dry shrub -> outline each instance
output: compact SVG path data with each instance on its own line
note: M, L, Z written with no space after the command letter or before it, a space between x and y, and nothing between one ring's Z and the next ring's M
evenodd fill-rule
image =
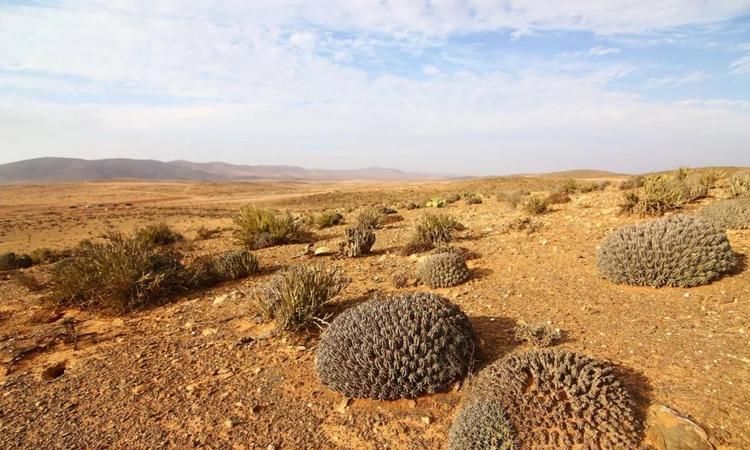
M465 201L466 205L471 205L482 204L482 199L480 195L476 194L471 194L466 196L465 197Z
M544 201L546 203L549 205L556 204L562 204L571 202L571 197L567 193L563 192L553 192L546 197Z
M513 208L515 208L520 204L521 204L525 196L531 195L529 191L521 190L510 191L500 192L497 196L498 200L507 204Z
M568 179L564 180L563 184L559 187L557 192L570 195L576 193L579 188L579 183L576 179Z
M542 228L543 224L534 220L529 217L520 217L522 218L517 218L505 225L507 231L519 232L524 231L528 234L531 234L538 231Z
M521 449L586 449L609 450L636 449L640 440L639 432L641 425L635 415L631 396L619 381L612 366L577 353L559 350L536 350L528 352L513 354L490 365L479 374L470 393L470 401L496 401L498 410L503 411L514 428Z
M461 195L456 193L452 193L454 194L450 194L445 200L448 204L452 204L457 202L461 199Z
M187 267L191 275L191 286L198 287L207 287L222 282L235 280L249 276L257 272L259 268L259 264L256 256L249 251L244 249L227 251L214 256L204 256L197 258Z
M180 261L181 255L175 251L153 246L137 238L130 238L118 233L110 233L104 237L104 241L96 243L84 242L76 249L73 256L58 262L50 268L50 284L52 299L62 306L74 306L86 309L106 309L118 312L124 312L159 303L185 290L190 278L189 274Z
M750 171L743 172L739 172L730 177L728 181L727 191L730 197L730 198L745 197L750 197Z
M173 231L167 224L163 223L153 224L137 229L134 234L135 239L139 240L148 245L153 246L161 246L173 244L183 239L182 235Z
M360 212L357 217L356 221L356 225L360 226L364 228L377 229L381 227L381 221L384 215L381 209L374 207L367 207Z
M538 215L546 214L549 210L549 205L546 200L540 197L536 196L530 196L523 204L523 210L529 214Z
M322 229L342 224L344 219L343 215L337 212L333 211L327 211L318 215L313 218L313 222L318 229Z
M0 271L9 270L13 270L27 268L31 267L33 263L32 257L26 254L22 254L18 255L12 252L8 252L0 255Z
M454 233L465 230L465 226L460 223L455 216L449 214L439 213L435 214L431 213L425 213L417 222L413 241L418 242L427 242L435 246L446 244L453 240Z
M251 249L258 249L278 245L307 242L312 238L311 234L302 222L297 220L288 213L277 214L269 210L247 206L240 209L239 213L234 217L235 229L234 236L243 244Z
M667 212L679 209L687 204L706 197L708 193L708 188L696 180L688 178L662 176L646 177L643 186L642 193L626 192L623 196L623 201L620 207L620 212L626 214L637 214L643 216L661 216Z
M321 326L330 316L324 312L324 307L333 301L348 285L350 281L339 268L328 269L317 265L300 265L290 267L278 273L267 283L251 292L250 298L253 305L265 320L275 320L277 330L290 331L297 331L313 325Z
M25 288L31 292L38 292L43 290L43 285L32 274L20 272L16 272L11 275L11 279L18 285Z
M706 187L706 189L712 189L716 187L719 181L723 179L726 176L724 172L718 169L706 169L701 172L698 176L698 182L702 185Z
M414 210L419 208L419 206L416 202L412 201L407 201L405 204L405 209L410 210Z
M212 239L216 235L220 233L220 229L210 229L204 226L200 226L196 231L196 240L205 240Z
M71 250L55 250L48 248L39 248L31 252L30 256L34 265L40 264L44 264L53 263L65 258L71 256Z
M467 375L473 366L476 344L470 322L460 308L444 298L430 293L393 294L367 301L346 310L335 318L323 334L319 343L316 366L321 382L330 388L353 398L393 399L414 397L439 391Z
M643 185L645 180L643 176L634 176L622 181L619 185L619 190L628 190L641 188Z
M528 342L536 348L543 348L552 346L562 338L562 331L553 327L548 323L527 324L522 322L517 325L514 330L516 342Z
M601 274L612 282L625 284L660 287L664 286L679 287L689 287L706 284L732 269L736 260L725 232L713 223L698 217L678 215L624 227L608 235L601 244L598 253L598 267Z

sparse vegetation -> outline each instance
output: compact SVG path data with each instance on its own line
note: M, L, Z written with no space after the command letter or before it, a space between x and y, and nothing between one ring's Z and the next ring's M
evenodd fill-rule
M18 255L12 252L8 252L0 255L0 271L7 270L11 270L27 268L33 266L33 260L29 255L23 254Z
M296 265L288 268L276 274L268 283L252 291L250 297L253 305L265 320L275 320L276 329L283 331L297 331L315 325L319 326L325 323L329 316L324 310L325 306L332 302L347 286L350 280L344 276L343 271L337 268L327 269L318 265Z
M724 229L750 229L750 198L737 198L735 199L720 201L706 206L701 212L704 218L708 219Z
M513 191L502 192L497 195L499 201L503 202L514 208L518 207L526 196L530 195L530 192L523 190L515 190Z
M204 287L211 286L217 283L244 278L257 272L259 268L259 264L256 256L249 251L244 249L227 251L216 255L208 255L197 258L187 267L191 275L191 286L198 287Z
M627 190L642 188L645 180L643 176L633 176L621 182L619 186L619 190Z
M553 192L546 197L544 201L547 205L560 204L569 203L571 200L570 196L564 192Z
M345 239L340 245L341 254L348 257L358 257L369 253L376 240L375 230L366 224L358 223L345 229Z
M196 240L206 240L211 239L221 232L217 229L210 229L204 226L200 226L196 231Z
M323 229L334 226L342 224L344 219L343 215L337 212L333 211L326 211L314 217L313 221L315 225L318 229Z
M453 193L448 196L445 201L449 204L452 204L458 202L460 199L461 201L461 195L456 193Z
M247 206L242 208L234 218L235 228L235 237L243 244L250 249L258 249L278 245L307 242L311 239L311 234L301 221L296 220L289 213L276 214L272 211L264 209L259 209L251 206Z
M730 198L745 197L750 197L750 171L743 172L739 172L730 177L728 181L727 191L730 197Z
M148 245L153 246L161 246L173 244L183 239L182 235L173 231L167 224L163 223L153 224L137 229L134 234L135 239L139 240Z
M35 276L29 273L15 272L11 277L14 282L18 285L25 288L30 292L38 292L43 290L43 286L37 279Z
M63 306L74 306L86 309L106 309L118 312L124 312L159 303L185 290L190 276L180 261L181 255L172 250L156 247L140 238L133 238L117 233L106 234L103 242L83 242L75 251L73 256L58 262L50 268L51 299Z
M465 197L465 202L467 205L471 205L482 204L482 197L476 194L472 194Z
M514 333L516 341L521 342L527 342L536 348L544 348L552 346L562 338L562 334L561 330L553 327L548 323L529 324L522 322L515 327Z
M358 215L356 221L356 225L362 227L362 228L377 229L381 227L381 222L384 215L381 209L373 207L369 207L362 210Z
M542 223L536 221L531 218L527 217L523 217L514 219L506 225L506 229L509 231L519 232L524 231L528 234L531 234L538 231L543 227Z
M643 184L643 190L641 194L633 192L625 192L620 207L620 212L624 214L637 214L643 216L660 216L667 212L679 209L687 204L706 197L708 193L708 188L699 182L686 178L672 178L664 176L647 177Z
M441 214L426 213L419 218L415 228L415 233L411 241L413 243L428 243L434 246L446 244L452 241L456 232L465 230L465 228L452 214Z
M714 224L704 219L691 216L678 215L621 228L607 236L600 246L598 254L598 267L603 276L613 282L625 284L660 287L666 286L679 287L690 287L708 283L734 267L735 257L725 232Z
M534 215L541 215L547 213L549 210L549 205L544 198L537 196L530 196L523 204L523 210L528 213Z

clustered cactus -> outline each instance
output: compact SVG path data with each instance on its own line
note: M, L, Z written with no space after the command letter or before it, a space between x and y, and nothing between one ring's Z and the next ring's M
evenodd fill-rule
M349 257L357 257L369 253L376 240L375 229L366 224L356 224L344 230L346 239L340 243L340 250L343 255Z
M498 403L484 403L485 407L493 409L492 415L505 413L516 434L521 449L568 449L572 448L606 450L634 449L638 446L640 425L634 416L630 395L618 380L611 366L578 353L558 350L537 350L509 356L490 365L478 375L469 397L485 402L494 401ZM479 420L476 426L483 426Z
M370 300L348 309L335 318L322 335L317 354L317 371L323 384L349 397L383 399L410 398L439 391L468 374L474 362L475 346L473 331L466 315L447 299L430 293L393 294L395 295Z
M441 253L425 257L419 264L418 269L418 275L420 280L425 284L431 288L443 288L455 286L464 282L469 279L470 273L463 256L455 253Z
M454 421L450 429L448 437L448 450L515 450L519 448L513 428L504 411L502 403L496 400L475 400L464 407Z
M720 201L707 206L702 211L703 217L708 219L725 229L750 229L750 198L738 198L730 200Z
M621 228L607 236L601 244L598 253L598 267L601 274L612 282L633 285L661 287L665 286L678 287L689 287L706 284L732 269L735 262L735 257L724 231L710 221L697 217L678 215Z

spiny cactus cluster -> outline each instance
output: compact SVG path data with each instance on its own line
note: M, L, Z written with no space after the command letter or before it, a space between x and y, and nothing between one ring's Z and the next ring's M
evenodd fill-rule
M665 286L680 287L690 287L708 283L731 269L735 262L735 257L724 231L710 221L697 217L678 215L624 227L608 235L601 244L598 253L598 267L601 274L612 282L635 285L661 287Z
M431 288L443 288L455 286L464 282L469 279L470 273L465 261L461 255L453 253L441 253L425 257L420 263L418 267L418 275L421 281Z
M720 201L707 206L702 211L702 215L724 229L746 229L750 228L750 198L739 198L730 200Z
M515 450L519 448L516 441L515 432L503 409L502 403L496 400L476 400L466 405L455 419L450 429L448 439L448 450Z
M350 257L357 257L369 253L376 240L376 236L373 228L365 224L356 224L345 229L345 240L339 244L341 253L345 256Z
M467 375L474 361L475 341L470 322L464 313L447 299L431 293L409 293L373 299L348 309L335 318L322 335L317 354L317 371L323 384L349 397L383 399L412 398L422 394L436 392Z
M494 400L499 404L490 406L505 412L517 435L521 449L578 449L617 450L637 448L639 440L639 424L634 416L631 399L627 391L617 379L613 369L608 365L577 353L555 350L538 350L512 355L489 366L480 373L471 392L471 399Z

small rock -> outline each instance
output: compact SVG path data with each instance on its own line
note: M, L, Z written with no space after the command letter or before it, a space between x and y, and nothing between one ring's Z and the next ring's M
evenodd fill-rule
M657 450L715 450L713 445L709 442L706 432L695 423L686 418L679 416L677 412L663 405L653 405L648 412L646 440Z
M204 329L201 334L204 336L207 336L216 334L218 331L218 329L214 328L206 328L208 329Z
M412 399L410 399L409 401L408 399L407 405L411 408L416 408L417 404L416 400Z
M422 416L421 419L422 422L427 425L430 425L432 421L431 417L427 416Z
M317 247L314 251L314 256L325 256L332 255L333 251L329 248L325 246L320 246L322 247Z
M216 297L213 301L213 306L219 306L223 304L228 298L228 295L226 294Z
M339 414L344 414L346 410L350 403L351 399L345 397L337 404L335 408L336 412L341 413Z

